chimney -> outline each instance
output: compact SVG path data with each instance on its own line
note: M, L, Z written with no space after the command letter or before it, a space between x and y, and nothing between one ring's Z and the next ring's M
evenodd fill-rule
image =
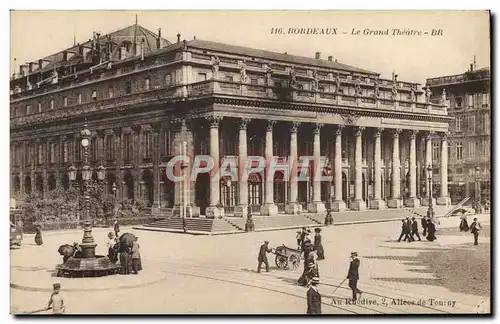
M29 62L28 64L29 68L29 73L33 72L33 68L34 64L33 62Z
M25 69L26 65L20 65L20 76L22 77L26 75L26 71Z
M156 40L156 45L157 49L161 49L161 28L159 28L158 31L158 36Z
M38 62L39 69L41 70L43 67L42 59L39 59Z
M177 43L179 44L180 43L180 39L181 35L179 32L177 35Z
M333 61L333 56L328 56L328 61Z
M67 51L63 51L63 61L67 61L68 59L68 52Z
M141 60L144 60L144 37L141 41L140 48L141 56Z
M320 60L321 58L321 53L320 52L316 52L315 55L315 59Z
M474 66L472 62L470 65L470 72L473 72L474 70Z

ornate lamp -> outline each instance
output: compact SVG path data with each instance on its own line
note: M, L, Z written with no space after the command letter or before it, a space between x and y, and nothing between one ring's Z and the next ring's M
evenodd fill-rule
M432 189L432 166L429 164L427 168L428 175L429 191L428 195L429 199L429 205L427 213L427 216L431 218L431 219L434 218L434 213L432 203L433 190Z

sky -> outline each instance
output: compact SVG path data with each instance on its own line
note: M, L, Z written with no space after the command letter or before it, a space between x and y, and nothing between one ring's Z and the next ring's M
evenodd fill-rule
M11 11L11 69L13 73L13 59L17 58L16 71L20 64L38 59L72 46L74 35L77 42L83 42L92 37L93 30L105 34L134 24L137 13L138 24L156 33L158 28L162 28L162 36L172 42L176 42L176 34L181 33L181 39L202 39L310 57L314 57L315 52L321 52L324 59L331 55L340 62L379 73L386 78L390 78L394 70L403 81L425 83L425 78L464 73L476 55L477 69L490 65L489 15L488 11ZM290 28L316 28L320 29L337 28L337 35L287 34ZM421 31L423 35L362 35L365 30L385 31L395 29ZM430 36L432 29L442 29L442 36ZM281 28L284 34L271 34L271 28Z

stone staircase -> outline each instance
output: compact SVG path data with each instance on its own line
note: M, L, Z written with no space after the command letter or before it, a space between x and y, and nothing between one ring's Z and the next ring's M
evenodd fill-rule
M280 215L278 216L262 216L254 217L255 231L261 231L281 229L288 229L306 227L314 226L318 226L317 222L314 221L301 215Z
M244 231L242 230L223 219L215 219L203 218L185 218L185 231L184 228L182 218L171 218L140 226L134 227L134 229L145 230L158 231L197 234L203 234L207 235L222 234L240 233Z
M142 225L143 229L157 230L161 231L164 230L168 230L174 232L184 232L183 227L182 219L180 218L169 218L149 224ZM137 229L141 229L141 227L137 227Z
M385 209L383 210L377 210L355 211L349 211L336 213L332 213L334 221L334 225L347 224L354 224L360 222L370 222L385 221L393 219L400 219L413 216L407 209Z

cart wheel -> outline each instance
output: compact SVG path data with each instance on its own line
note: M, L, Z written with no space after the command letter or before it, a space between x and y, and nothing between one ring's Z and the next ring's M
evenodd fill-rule
M280 269L282 270L286 268L288 264L288 259L286 257L277 255L275 259L276 266Z
M291 255L289 259L290 262L292 266L292 269L295 270L299 267L300 263L300 258L295 255Z

